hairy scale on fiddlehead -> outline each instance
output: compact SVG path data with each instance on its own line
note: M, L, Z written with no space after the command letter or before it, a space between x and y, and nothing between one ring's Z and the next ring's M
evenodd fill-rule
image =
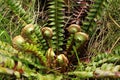
M58 66L64 67L63 66L65 67L68 66L69 61L68 61L67 57L63 54L59 54L61 55L58 55L56 59L58 64Z
M47 39L51 38L49 39L51 39L53 35L53 32L51 28L47 27L43 27L41 31L42 31L43 38L44 37Z
M73 34L77 32L80 32L81 30L80 26L75 24L71 24L67 29L70 34Z
M61 47L63 44L64 37L63 34L64 30L63 29L64 24L63 26L64 19L63 10L64 5L63 2L65 1L61 0L51 0L53 1L49 1L49 10L48 8L49 14L49 22L48 26L52 28L53 32L52 42L52 46L53 48L57 53L57 55L59 51L62 51L62 47Z
M95 22L98 18L99 20L102 14L103 9L102 11L102 9L106 7L109 1L110 0L95 0L93 5L92 3L91 6L90 11L86 14L88 14L86 17L86 19L83 23L82 29L86 32L89 33L90 37L92 35L94 30L97 25L95 25L96 23Z

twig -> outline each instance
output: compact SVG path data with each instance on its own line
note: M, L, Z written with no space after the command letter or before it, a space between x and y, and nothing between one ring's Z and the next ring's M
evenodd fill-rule
M112 50L120 39L120 37L118 37L118 38L114 44L112 46L110 50L111 53Z
M120 25L114 20L110 14L109 12L109 16L110 18L114 23L114 24L120 28Z

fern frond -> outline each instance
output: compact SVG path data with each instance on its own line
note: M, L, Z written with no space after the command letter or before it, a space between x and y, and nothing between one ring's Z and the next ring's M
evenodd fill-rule
M25 52L20 52L15 49L7 43L0 41L0 53L5 56L12 57L10 58L15 58L17 60L29 65L31 65L39 69L44 68L44 67L39 64L41 63L36 63L36 56L33 56L32 54Z
M28 24L32 22L32 18L31 20L30 17L22 7L20 3L18 1L12 0L5 0L5 1L9 7L18 17L18 19L19 17L21 21L22 19L23 25L24 25Z
M0 37L1 39L0 40L6 42L10 43L11 45L11 39L9 35L6 30L0 30ZM6 38L6 40L3 39Z
M80 1L82 0L78 1L80 0L76 0L72 3L74 3L72 13L73 14L71 19L70 20L68 24L76 24L81 25L83 20L84 20L85 17L88 11L89 7L89 5L93 2L89 0L88 1L84 0Z
M62 51L62 47L61 47L63 44L64 37L63 39L64 36L63 35L64 30L63 29L64 24L63 26L64 18L63 9L64 5L63 2L65 1L61 0L52 0L54 1L50 1L49 4L50 5L49 8L49 13L50 11L49 15L49 19L50 23L48 24L50 28L51 27L53 31L53 34L52 41L53 39L52 44L54 46L52 46L54 50L58 53L58 51Z
M40 45L39 48L44 51L48 50L48 46L45 39L43 37L41 29L38 25L35 25L35 30L34 30L37 37L38 38L37 43L41 44Z
M6 56L4 56L0 54L0 62L4 64L1 64L0 71L0 73L12 75L15 75L17 77L15 78L20 78L20 76L25 75L23 76L27 77L34 76L30 74L32 74L36 75L35 72L36 71L33 71L27 66L21 62L20 61L16 61L13 59Z
M93 5L92 3L91 5L90 12L89 10L87 17L86 15L86 19L83 23L83 26L82 27L84 31L90 34L90 36L94 33L91 33L95 31L94 30L97 25L96 24L96 20L101 19L102 14L104 10L101 9L105 9L107 6L109 2L108 0L95 0Z
M10 21L7 19L0 13L0 22L1 24L4 23L2 24L7 23Z
M98 54L97 56L93 57L92 56L92 60L90 64L92 66L97 66L95 67L99 66L104 63L114 63L116 60L116 64L118 62L119 64L120 60L120 56L117 54L112 54L104 53L102 54Z
M25 26L29 24L30 23L34 22L31 17L31 15L27 14L27 13L22 7L19 2L18 2L14 0L6 0L6 2L9 6L11 10L15 13L23 24L21 25L24 26ZM43 39L42 34L40 30L40 26L36 24L33 24L35 28L35 34L31 35L31 37L29 37L33 40L31 41L38 43L36 42L40 43L40 44L39 48L41 46L40 50L41 49L46 50L49 48L45 45L47 45L45 40ZM37 40L37 38L38 38L38 39Z
M98 67L97 66L94 70L92 66L91 69L92 67L91 71L86 71L88 70L83 71L79 71L77 70L72 72L68 72L68 75L75 75L78 79L82 79L93 78L93 79L104 78L102 77L106 78L106 77L110 79L115 78L119 79L120 78L119 73L120 75L119 69L120 71L120 65L116 65L109 63L111 64L104 63L102 66Z
M116 48L112 50L112 53L115 54L120 55L120 46L117 46Z
M21 46L23 46L23 50L31 52L39 58L41 63L45 65L46 65L46 58L41 51L40 52L36 45L31 44L27 43L25 43Z
M74 35L72 34L71 34L68 39L67 42L66 47L68 52L71 50L74 43L73 44L74 39Z
M0 41L0 49L5 50L11 53L18 53L17 49L16 51L12 46L11 47L8 43Z

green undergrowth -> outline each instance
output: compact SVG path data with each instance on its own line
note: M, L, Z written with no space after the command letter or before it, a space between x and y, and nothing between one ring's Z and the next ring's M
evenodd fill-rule
M0 0L0 80L120 80L120 23L120 0L72 0L16 0Z

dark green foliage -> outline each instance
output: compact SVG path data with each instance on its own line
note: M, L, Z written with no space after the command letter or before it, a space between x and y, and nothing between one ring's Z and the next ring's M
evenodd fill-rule
M54 47L54 51L55 49L58 54L58 51L62 51L61 45L62 46L63 45L64 35L63 37L64 29L63 30L64 25L63 22L64 24L64 13L63 15L64 8L63 10L64 5L63 0L52 0L54 1L50 1L48 4L50 5L48 11L49 9L49 18L50 24L49 22L48 27L51 27L53 31L52 44L53 49Z
M14 0L5 0L1 1L0 5L3 9L0 10L0 47L0 79L8 79L12 80L16 79L33 80L85 80L90 79L94 80L99 79L111 80L111 79L115 78L115 80L120 78L120 49L119 42L120 38L118 34L119 34L119 18L116 22L113 18L116 16L110 14L107 16L103 15L107 12L109 6L107 5L113 0L93 0L95 1L87 0L78 0L80 1L74 0L43 0L45 1L38 0L36 4L42 4L37 6L39 10L33 13L26 10L34 8L27 4L35 4L35 0L27 0L22 3L21 4L21 0L18 1ZM66 5L68 6L71 5L68 10L72 11L71 10L75 8L74 12L68 17L72 16L71 21L65 22L66 9ZM97 48L93 49L89 50L88 44L94 44L97 45L102 44L101 47L105 47L104 50L98 50ZM95 37L96 39L93 40L93 43L90 43L89 40L92 40L92 35L94 38L95 29L103 26L107 28L103 34L101 29L97 29L101 31L96 32ZM13 35L13 33L8 30L13 30L12 26L16 27L19 26L19 32ZM40 14L46 18L45 20L38 21ZM112 20L118 28L110 27ZM101 33L103 36L101 37L108 36L103 40L100 36L96 36ZM16 35L19 34L19 37L16 38L11 38ZM103 24L98 24L98 22L104 20ZM68 25L74 25L69 28ZM9 8L8 12L4 12ZM111 22L106 20L111 19ZM82 22L83 19L83 25L81 28ZM36 22L43 22L41 24ZM108 18L105 20L103 17ZM75 4L81 4L80 6ZM106 32L109 32L107 36ZM92 54L86 54L90 52ZM89 12L85 11L88 10L89 8ZM20 29L25 26L22 30ZM98 40L100 43L97 42L97 38ZM36 15L38 18L36 20ZM85 20L83 18L86 16ZM39 19L44 19L43 17ZM113 35L109 37L112 33ZM11 44L11 39L13 40ZM92 48L94 46L89 46ZM113 39L113 42L110 41ZM91 4L90 6L87 4ZM73 24L71 24L73 20ZM86 13L88 14L87 17ZM89 39L88 34L90 37ZM67 29L66 27L67 24Z
M20 4L20 3L14 0L5 0L5 1L10 8L18 17L23 19L24 21L23 20L24 25L28 24L32 22L32 19L28 19L30 18L29 14L27 14Z
M26 51L30 51L39 58L41 62L45 65L46 65L46 58L43 54L39 49L38 47L37 49L37 46L32 44L26 43L22 45L24 50Z
M37 43L39 43L39 48L44 51L45 50L49 49L48 48L46 41L43 37L42 35L41 28L37 25L35 25L35 34L37 37L38 38Z
M81 80L88 78L104 79L102 78L106 79L104 78L111 79L115 79L116 80L117 77L119 80L120 75L119 77L119 72L120 65L116 65L115 67L115 65L110 63L110 64L105 63L99 67L95 68L96 67L90 67L88 68L87 66L86 71L79 71L69 72L68 75L73 75L78 77L75 79L83 79ZM118 74L116 74L117 72Z
M111 1L107 0L95 0L93 4L91 4L91 7L88 13L87 12L88 15L86 17L86 21L83 22L83 27L82 27L84 31L90 34L90 37L93 33L93 32L97 26L96 24L97 20L100 20L102 15L104 15L104 13L103 12L108 5L108 3Z
M9 35L6 30L0 30L0 40L6 42L7 42L11 44L11 40Z
M7 43L3 42L0 41L0 50L1 54L2 54L9 57L14 58L20 61L21 61L26 64L27 62L28 65L32 65L37 68L39 68L39 69L43 67L39 65L41 63L37 62L36 64L36 60L38 60L34 58L36 57L30 54L32 53L28 52L24 53L26 52L19 52ZM27 45L26 48L28 48ZM26 55L26 53L27 53L27 54ZM27 58L26 59L26 57L27 57Z

